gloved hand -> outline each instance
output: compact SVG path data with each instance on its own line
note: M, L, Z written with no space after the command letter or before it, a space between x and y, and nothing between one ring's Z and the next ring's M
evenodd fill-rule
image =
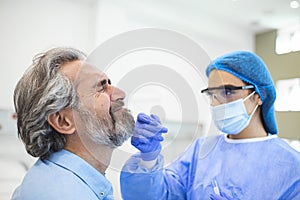
M135 129L132 137L131 138L131 144L141 151L141 158L146 161L148 161L156 159L160 152L162 147L161 146L161 142L164 138L163 139L162 133L166 133L168 131L167 128L163 127L161 124L160 120L157 116L152 114L149 116L143 113L141 113L137 116L137 120L135 125Z

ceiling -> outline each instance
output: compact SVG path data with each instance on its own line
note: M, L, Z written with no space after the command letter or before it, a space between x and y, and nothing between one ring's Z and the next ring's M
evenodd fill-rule
M191 9L196 9L200 12L203 12L212 17L221 17L229 22L245 28L256 33L267 31L267 30L284 28L297 25L300 25L300 7L295 9L290 7L290 0L190 0L192 1L177 0L177 2L186 3L190 2Z
M135 17L137 18L146 12L158 14L162 14L168 12L175 15L178 17L175 21L180 20L179 18L187 18L194 24L205 18L207 19L211 18L219 21L229 23L248 30L254 33L264 32L268 30L277 29L298 25L300 24L300 7L295 9L290 7L290 0L131 0L130 2L126 2L119 0L101 0L106 1L114 2L115 5L123 4L124 8L132 7L143 8L141 13ZM156 17L152 15L151 17Z
M286 28L297 25L300 26L300 7L294 9L290 7L290 0L133 0L129 1L115 0L78 0L90 3L98 3L109 2L117 6L123 5L125 10L132 6L139 8L144 6L151 10L154 8L160 10L172 10L180 16L181 14L188 15L193 15L194 20L199 20L199 18L204 16L209 17L223 21L225 20L229 23L234 24L242 28L244 28L254 33L259 33L274 29ZM300 0L298 0L299 4Z

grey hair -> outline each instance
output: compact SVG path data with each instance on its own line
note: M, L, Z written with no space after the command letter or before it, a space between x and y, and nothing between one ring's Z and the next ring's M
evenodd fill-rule
M49 115L66 108L74 108L78 107L78 98L76 90L71 81L59 71L62 65L77 60L83 60L87 57L81 51L71 48L53 48L44 53L38 55L33 59L33 63L18 82L14 91L14 104L17 115L17 120L18 136L22 139L27 151L30 155L44 159L52 153L63 149L66 142L64 135L59 133L53 128L49 124L47 120Z

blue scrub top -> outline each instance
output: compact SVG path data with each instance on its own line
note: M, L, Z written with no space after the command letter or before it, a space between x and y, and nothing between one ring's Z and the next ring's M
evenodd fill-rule
M76 155L66 150L61 150L61 151L53 153L48 158L43 160L39 159L31 168L25 176L22 183L15 191L13 195L12 200L55 200L113 200L113 191L111 183L99 172L84 160Z
M229 139L224 134L209 138L199 138L191 145L187 151L174 162L165 168L163 168L163 156L159 157L156 164L152 169L148 169L139 165L141 159L138 154L130 158L125 165L121 173L121 192L124 200L129 200L140 199L141 195L143 200L149 199L177 199L175 200L186 199L196 200L199 199L210 199L210 195L219 192L225 194L230 199L254 200L259 199L300 199L300 153L293 149L284 141L275 135L262 138L244 139L235 140Z

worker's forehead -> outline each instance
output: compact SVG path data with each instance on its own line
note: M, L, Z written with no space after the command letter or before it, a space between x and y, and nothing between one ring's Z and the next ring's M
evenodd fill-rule
M209 76L209 78L208 83L209 87L215 87L223 85L235 85L239 86L240 85L244 85L244 83L242 80L228 72L222 70L218 70L214 69L215 70L212 70Z

